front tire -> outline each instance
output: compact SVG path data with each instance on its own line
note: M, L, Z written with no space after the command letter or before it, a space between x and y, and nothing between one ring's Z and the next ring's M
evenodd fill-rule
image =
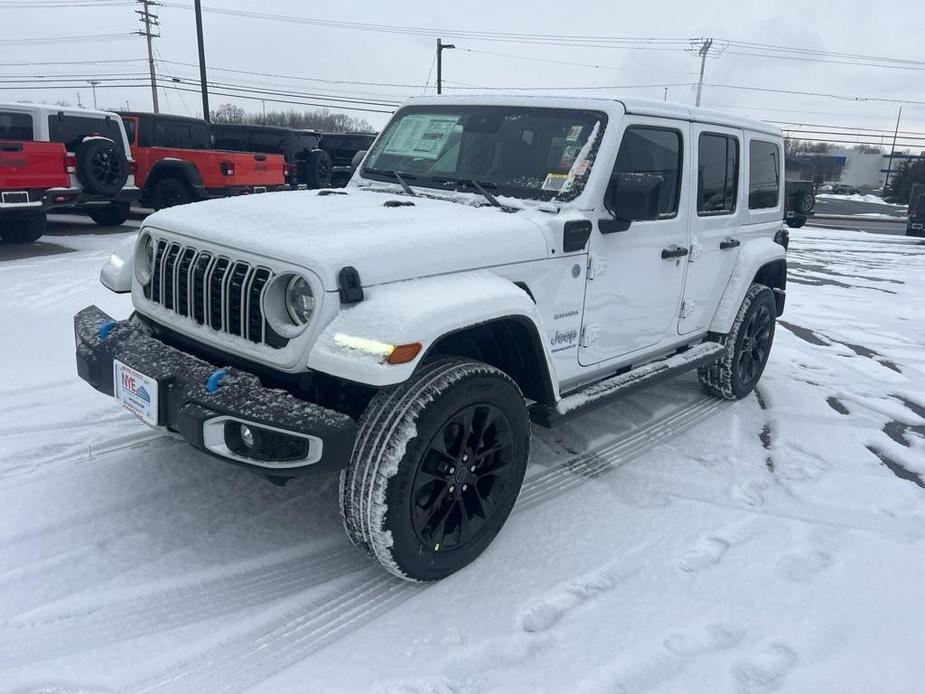
M345 528L352 542L378 560L386 570L403 579L418 581L436 581L468 565L488 547L510 514L522 484L529 455L530 427L523 395L512 379L500 370L480 362L449 357L426 365L400 386L376 394L363 416L353 454L340 479L340 505Z
M752 284L744 299L733 325L732 331L725 338L726 351L720 360L697 370L704 391L712 395L730 400L738 400L749 394L755 387L760 379L768 359L774 336L776 321L776 301L772 290L764 285Z

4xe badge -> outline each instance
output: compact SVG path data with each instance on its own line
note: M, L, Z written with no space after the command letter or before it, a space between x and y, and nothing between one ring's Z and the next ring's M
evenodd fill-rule
M114 374L114 398L130 411L151 426L158 426L158 388L156 380L116 360L113 362Z

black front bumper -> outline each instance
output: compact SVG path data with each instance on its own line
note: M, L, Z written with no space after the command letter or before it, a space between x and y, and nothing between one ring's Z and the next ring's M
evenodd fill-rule
M257 377L248 372L207 362L172 347L151 336L149 330L138 320L115 321L94 305L79 312L74 318L78 375L101 393L114 397L114 359L156 380L158 385L158 425L178 433L194 447L263 475L290 477L316 472L338 470L346 464L352 451L356 430L356 422L346 415L296 397L285 391L265 387ZM275 439L274 450L286 445L285 439L308 443L305 459L275 460L265 454L252 456L241 449L237 432L241 422ZM224 451L216 449L214 432L225 430ZM211 376L213 381L214 392L207 386ZM220 378L213 378L218 372L224 372Z

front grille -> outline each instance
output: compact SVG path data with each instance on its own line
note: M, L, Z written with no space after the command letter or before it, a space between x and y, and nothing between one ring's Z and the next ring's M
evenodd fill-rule
M167 309L221 332L242 337L252 342L282 346L275 340L263 314L261 299L273 275L269 269L230 259L205 250L200 250L164 240L157 240L152 277L146 293L149 299Z

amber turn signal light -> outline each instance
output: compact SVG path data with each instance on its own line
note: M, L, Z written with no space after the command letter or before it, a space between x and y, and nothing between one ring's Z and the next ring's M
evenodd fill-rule
M393 365L404 364L410 362L416 358L422 349L421 343L413 343L396 346L388 357L387 362Z

